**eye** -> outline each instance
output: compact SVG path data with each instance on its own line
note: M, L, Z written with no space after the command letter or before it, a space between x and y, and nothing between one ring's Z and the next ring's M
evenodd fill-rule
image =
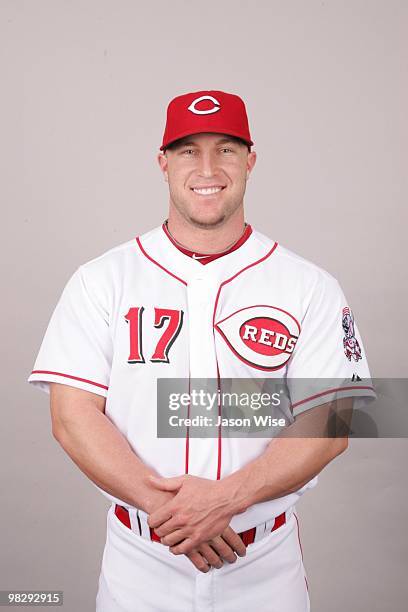
M182 154L190 153L194 153L194 150L192 149L186 149L182 151Z
M230 148L225 148L221 149L223 151L232 152L234 151Z

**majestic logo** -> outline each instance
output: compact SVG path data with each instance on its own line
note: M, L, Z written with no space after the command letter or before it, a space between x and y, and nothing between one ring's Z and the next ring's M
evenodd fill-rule
M279 308L265 305L242 308L219 322L214 326L238 358L250 366L263 370L275 370L284 366L291 357L300 333L300 325L292 315Z
M354 318L351 311L348 307L344 307L342 313L342 326L344 331L343 344L345 354L350 362L352 358L356 361L362 358L362 353L361 348L355 336L354 322Z
M190 105L187 109L196 114L200 115L216 113L220 109L220 103L213 97L209 95L205 95L195 99ZM203 100L209 100L215 105L209 109L203 110L196 109L196 105Z

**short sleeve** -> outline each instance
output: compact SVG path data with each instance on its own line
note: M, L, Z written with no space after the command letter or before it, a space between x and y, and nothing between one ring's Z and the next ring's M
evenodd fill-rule
M287 384L289 389L292 412L295 417L310 408L345 397L355 397L354 407L363 404L376 398L369 369L364 345L352 311L338 282L335 278L327 274L319 277L301 324L301 331L287 369Z
M52 314L31 373L28 378L28 382L49 394L49 383L54 382L69 385L107 397L113 353L113 344L109 326L109 314L87 285L83 266L80 266L69 279Z

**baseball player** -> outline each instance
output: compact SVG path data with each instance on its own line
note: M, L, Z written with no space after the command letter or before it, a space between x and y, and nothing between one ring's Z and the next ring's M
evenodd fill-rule
M52 433L77 465L112 503L107 514L107 533L96 600L97 612L186 612L201 611L238 612L250 609L278 612L305 612L311 609L295 510L297 499L316 484L319 471L347 448L347 437L236 437L223 435L222 423L213 437L193 437L185 408L186 425L178 437L157 436L157 379L281 379L340 380L336 386L327 384L316 393L290 386L289 409L291 428L331 406L375 398L363 343L350 307L337 280L326 271L277 243L245 222L243 201L247 182L256 161L244 102L239 96L221 91L198 91L177 96L170 103L158 163L169 188L169 213L164 224L115 247L78 267L68 281L52 315L28 381L51 395Z

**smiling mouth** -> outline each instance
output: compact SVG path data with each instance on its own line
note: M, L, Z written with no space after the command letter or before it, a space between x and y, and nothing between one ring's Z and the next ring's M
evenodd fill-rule
M218 193L225 189L225 186L213 186L215 187L201 188L191 188L191 190L195 193L199 195L206 196L213 195Z

